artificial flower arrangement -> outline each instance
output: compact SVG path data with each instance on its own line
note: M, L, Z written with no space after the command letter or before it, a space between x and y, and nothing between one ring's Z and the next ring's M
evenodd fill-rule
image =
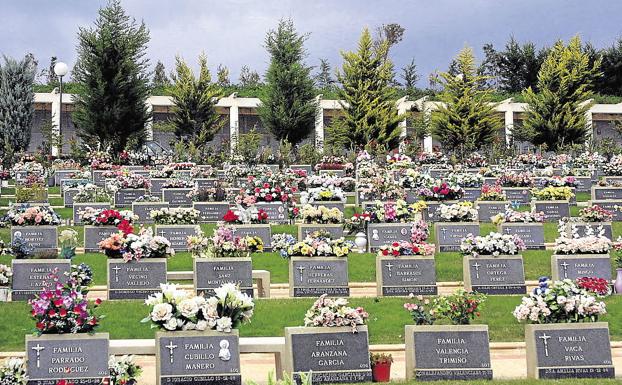
M78 191L73 197L73 201L76 203L107 202L111 202L111 198L104 188L99 187L91 183L86 184L77 186Z
M518 187L533 187L534 183L533 176L529 173L525 172L521 173L516 173L511 172L507 173L503 173L498 177L497 182L500 186L513 188Z
M265 166L255 165L251 166L243 165L231 165L225 169L225 180L231 183L236 181L241 178L260 176L266 175L271 173L270 167Z
M26 365L24 359L15 357L11 357L6 359L2 365L0 365L0 384L5 385L27 385L29 379L27 373L26 369Z
M534 324L570 323L587 322L596 322L600 316L606 314L606 303L598 300L593 292L584 287L580 287L573 281L569 279L551 282L544 276L540 281L539 286L528 296L522 298L521 304L517 306L513 312L513 316L519 321Z
M163 170L167 172L181 171L185 171L192 170L195 166L196 168L196 163L190 162L173 162L175 163L170 163L167 165L163 167Z
M15 163L11 170L13 175L20 173L25 173L29 175L32 175L40 177L45 177L45 170L44 166L40 163L35 161L20 161Z
M145 229L142 227L138 234L133 233L125 234L122 232L118 232L103 240L98 244L99 248L110 258L123 258L125 262L129 262L133 260L138 261L145 258L166 258L174 256L175 252L169 240L162 236L154 236L151 228Z
M195 186L195 182L191 180L173 178L175 179L169 179L164 182L162 186L162 188L194 188Z
M285 244L285 242L278 247L284 247L278 250L276 245L272 245L274 250L279 251L282 257L287 258L296 256L315 257L331 256L342 257L347 257L353 247L353 243L342 237L337 239L331 239L328 232L320 230L308 234L303 241L296 242L294 238L292 243Z
M314 206L309 204L305 204L299 212L299 216L304 223L327 224L338 224L343 222L343 213L338 207L328 208L322 205Z
M491 232L485 236L475 236L471 234L461 240L460 251L465 255L471 255L476 257L482 255L490 255L494 256L503 255L515 255L526 248L524 241L518 235L503 234L496 232Z
M398 153L393 153L395 154L390 154L386 155L386 162L390 169L399 169L404 168L402 169L410 168L414 165L413 161L411 157L407 155Z
M377 176L358 181L357 192L361 200L379 200L386 201L390 200L405 199L406 193L400 185L395 180L392 175L386 173L385 175Z
M423 202L418 202L410 204L401 199L394 202L387 202L375 201L373 205L368 208L368 211L370 215L370 222L377 223L386 223L411 222L416 220L420 217L420 213L428 206Z
M496 215L492 218L492 223L496 225L503 223L543 223L546 217L543 211L538 212L534 211L536 210L520 212L522 211L517 211L508 206L507 206L505 211Z
M339 188L335 187L317 187L315 188L311 188L306 191L301 192L301 196L300 200L302 204L321 202L345 202L346 198L343 191Z
M435 247L434 245L426 243L414 243L407 241L401 241L397 242L394 242L389 245L383 245L378 249L377 256L391 256L395 257L404 256L411 256L415 255L426 256L434 255Z
M540 183L544 187L550 186L557 187L577 187L578 183L577 179L573 176L560 176L554 175L554 176L543 178Z
M609 252L612 247L612 243L610 239L605 236L604 227L598 226L596 230L591 226L585 226L585 236L580 236L575 225L570 225L570 234L568 233L565 221L561 221L558 230L560 236L556 239L554 249L556 254L605 254Z
M246 208L242 206L238 205L237 207L228 210L222 218L226 223L231 224L267 224L269 219L266 211L262 209L258 209L254 206Z
M196 186L190 191L185 196L191 199L195 202L223 202L227 200L227 194L225 190L220 185L216 185L212 187L200 187Z
M192 179L199 178L215 178L217 175L217 170L213 167L209 165L204 165L200 166L196 166L191 168L190 172L190 176Z
M119 211L115 209L104 209L98 208L86 207L83 209L78 211L78 215L79 215L83 224L94 226L115 226L125 234L133 232L132 224L138 220L138 216L134 214L131 210L123 210Z
M133 361L133 355L124 355L118 358L112 355L109 358L108 364L110 376L110 385L134 385L137 383L138 379L142 373L142 368Z
M570 187L560 187L548 186L541 189L535 188L531 190L532 198L533 200L544 201L569 200L575 195Z
M410 295L411 302L405 303L403 306L405 310L409 312L416 325L432 325L438 320L445 319L454 325L468 325L473 320L480 316L480 307L486 301L486 296L480 293L472 292L468 292L463 289L460 289L451 295L447 296L439 296L432 300L419 296Z
M412 168L408 168L399 172L399 185L403 188L407 188L409 189L414 188L431 183L432 179L428 174L422 173L417 170ZM373 175L374 178L377 175L382 175L379 171L377 174ZM461 183L455 182L459 185Z
M159 179L168 178L172 176L173 170L168 170L166 171L162 169L155 169L149 171L149 177L152 178Z
M440 204L437 210L438 215L443 222L472 222L477 221L478 213L474 206L472 202L465 201L461 201L461 202L449 205L444 204Z
M120 171L115 177L106 183L106 188L110 191L116 192L121 189L149 189L151 185L150 179L142 175L128 172L124 171Z
M523 154L519 154L515 159L518 164L527 165L533 166L537 168L544 168L550 164L541 154L529 153L525 153Z
M200 217L199 211L193 208L176 207L176 208L166 207L165 207L150 211L150 218L153 219L156 224L165 225L178 225L197 224Z
M622 155L613 155L609 161L603 164L603 170L606 176L622 176Z
M306 186L312 188L317 187L334 188L338 188L346 192L354 192L356 185L356 180L351 177L340 177L324 174L320 174L307 177L305 182Z
M506 201L507 199L506 195L501 186L497 184L494 185L484 184L481 189L481 194L477 201Z
M55 212L51 206L31 206L28 204L15 204L10 207L5 216L5 220L16 226L45 226L49 225L53 226L61 224L61 217Z
M563 166L561 170L561 175L563 176L584 177L591 177L593 173L593 165L589 168L571 168L568 166Z
M449 162L446 156L442 152L438 151L434 151L430 152L425 151L419 153L416 158L415 162L420 165L433 165L438 168L447 168Z
M359 180L363 179L372 178L385 172L383 168L377 164L371 161L367 161L362 163L357 164L356 175Z
M587 290L588 292L592 293L596 296L602 298L610 296L612 293L612 288L610 283L607 279L596 277L580 277L575 280L576 285L581 289Z
M348 305L348 300L344 298L331 299L325 294L318 298L305 314L304 323L304 327L350 327L353 332L357 332L358 326L365 325L370 315L361 307L353 308Z
M60 248L61 249L60 254L62 258L68 259L72 259L75 255L75 251L78 244L77 236L78 234L75 230L71 229L66 229L60 232L58 239Z
M585 222L608 222L612 221L613 217L613 213L611 211L604 209L598 205L592 205L582 209L579 213L580 219Z
M314 166L314 171L327 170L343 170L346 168L347 162L346 158L342 156L337 156L327 155L323 156L319 163Z
M289 246L295 244L297 241L296 237L288 233L277 233L272 235L271 242L272 246L275 251L279 251L282 258L287 258L287 250Z
M93 170L109 170L114 167L112 163L112 157L109 152L105 151L100 151L94 150L89 153L88 156L90 164L90 168Z
M157 202L161 202L163 197L147 194L140 196L133 201L135 203L140 203Z
M4 264L0 264L0 287L6 287L11 285L12 275L13 277L13 271L11 267Z
M464 194L463 188L457 184L437 179L433 182L422 187L416 190L418 194L423 200L432 201L456 200L461 198Z
M57 158L52 161L51 166L50 166L52 170L80 170L82 169L82 165L77 161L73 159L65 159Z
M189 250L194 257L201 258L233 258L248 257L250 253L258 252L262 252L264 244L261 238L256 236L237 236L231 227L220 226L214 229L213 237L205 237L202 231L197 231L196 235L188 236L187 242Z
M364 232L366 230L367 226L371 221L371 214L368 212L361 213L354 213L352 217L346 220L344 224L344 230L349 234L360 232Z
M294 201L294 193L298 191L295 187L288 186L284 183L276 184L265 181L260 178L249 177L249 181L246 188L242 188L239 193L235 198L235 203L244 205L245 206L250 206L258 202L277 202L288 203Z
M586 151L576 156L573 160L573 164L575 167L593 169L598 166L605 164L606 158L597 152L592 152Z
M152 328L169 331L214 330L224 333L228 333L246 323L250 322L254 311L254 303L251 297L239 290L235 284L227 283L214 290L214 296L206 298L202 295L198 295L182 289L176 284L161 284L161 292L150 295L144 302L150 309L149 315L142 320L143 323L150 323Z
M464 188L474 188L481 187L484 181L484 177L478 173L452 173L448 179L451 182Z
M464 165L469 168L477 168L486 167L488 166L488 162L486 158L482 155L476 152L475 152L471 154L464 160Z

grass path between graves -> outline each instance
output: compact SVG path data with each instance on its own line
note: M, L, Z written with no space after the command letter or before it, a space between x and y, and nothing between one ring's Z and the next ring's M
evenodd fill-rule
M257 299L255 313L251 323L240 328L240 336L283 336L284 327L303 325L304 314L315 300L314 299ZM408 313L403 309L403 305L407 300L403 298L354 298L349 300L351 306L362 306L370 313L369 324L370 344L395 344L404 343L404 326L412 323ZM141 324L140 320L147 315L148 309L141 301L105 301L97 311L98 314L107 316L101 321L100 331L109 332L112 339L136 339L153 338L155 330L147 324ZM524 341L524 328L512 317L512 311L520 302L521 296L499 296L488 298L482 309L482 316L475 323L489 325L491 341L501 342ZM30 334L33 323L29 315L29 305L23 302L0 303L0 351L23 351L24 335ZM622 296L614 296L606 299L609 314L600 319L609 322L611 340L622 341L622 324L619 320L622 313Z

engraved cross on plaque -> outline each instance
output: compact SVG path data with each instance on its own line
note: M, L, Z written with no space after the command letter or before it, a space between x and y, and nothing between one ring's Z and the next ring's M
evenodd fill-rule
M506 234L510 234L511 230L509 227L506 227L505 230Z
M173 354L174 348L175 350L178 346L173 344L171 339L171 342L170 340L169 345L167 345L164 347L169 349L170 364L171 363L172 365L174 361Z
M123 269L118 266L116 266L110 269L115 272L115 282L119 282L118 272Z
M548 345L548 340L551 338L553 338L545 333L538 337L538 338L542 340L544 345L545 355L547 357L549 356Z
M301 265L302 266L297 267L297 270L299 270L300 280L300 282L303 282L303 273L305 269L305 267Z
M46 348L42 346L39 345L41 344L38 344L30 349L36 351L36 362L37 368L40 368L40 352Z
M481 265L476 262L476 263L471 266L475 268L476 276L477 280L478 279L480 278L479 273L479 267L481 267Z
M560 264L564 271L564 278L568 278L568 275L567 268L571 265L564 261L564 262Z
M446 234L447 228L443 227L439 230L441 230L443 237L444 238L446 238Z
M163 230L162 230L158 233L160 233L160 236L165 237L166 232Z
M393 267L395 266L390 263L390 262L385 265L385 267L386 267L388 271L389 277L390 279L392 276L392 267Z

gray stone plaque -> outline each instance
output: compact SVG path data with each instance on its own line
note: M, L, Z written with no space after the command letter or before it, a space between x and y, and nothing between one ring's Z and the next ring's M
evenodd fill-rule
M349 296L348 273L348 261L347 257L291 257L289 263L289 284L291 297L317 297L323 294L327 294L330 296Z
M591 193L591 198L595 200L622 200L622 187L603 187L593 186Z
M76 188L72 188L67 190L63 192L64 207L69 208L69 207L73 207L73 197L80 191Z
M45 385L56 384L58 380L66 380L70 383L85 385L100 385L103 379L109 378L108 360L109 340L108 333L97 333L93 335L85 334L75 334L31 336L27 334L25 342L28 377L29 375L28 385Z
M500 232L505 233L503 234L517 235L524 241L527 249L545 249L544 231L544 227L542 223L502 223L500 226Z
M295 170L302 170L306 171L307 175L309 175L313 174L313 169L312 165L308 164L306 165L290 165L290 169Z
M368 225L367 232L368 244L370 250L376 250L381 246L390 244L397 241L408 241L411 237L411 233L412 223L374 223Z
M32 248L33 246L35 252L46 251L57 251L58 245L58 228L55 226L11 226L11 242L13 242L15 236L21 236Z
M492 222L492 217L500 213L505 212L505 208L511 203L508 201L490 202L484 201L480 201L475 204L478 214L478 218L480 222L488 223Z
M337 177L343 177L345 176L345 172L343 169L340 169L336 170L319 170L319 174L322 175L333 175Z
M54 173L54 182L56 186L60 186L60 181L64 179L70 179L70 176L79 172L81 171L77 170L73 169L74 170L56 170Z
M484 294L493 295L526 294L526 290L524 268L522 256L518 255L502 255L497 257L487 256L471 257L473 256L464 256L463 261L464 283L466 291L476 291Z
M230 208L232 206L227 202L194 202L192 207L198 211L199 211L199 218L202 223L215 223L223 220L224 216Z
M252 297L253 293L252 264L251 258L194 258L194 284L197 294L202 292L209 296L213 295L215 289L226 283L233 283L239 286L240 290Z
M138 218L138 222L142 224L153 224L154 220L150 216L151 211L158 210L169 207L168 202L133 202L132 205L132 211Z
M84 244L85 252L96 252L100 250L98 245L102 240L106 239L112 235L120 232L116 226L84 226Z
M436 248L438 252L442 252L459 251L462 239L471 234L478 237L480 230L480 225L476 222L439 222L434 224Z
M82 223L79 213L81 210L85 210L88 206L97 209L110 209L111 207L110 203L103 203L105 202L99 203L93 202L91 203L73 203L73 221L74 225L78 225Z
M181 332L157 332L156 337L156 357L157 385L241 385L239 339L237 330L233 330L232 333L220 333L209 330L203 331Z
M329 209L337 208L342 212L346 211L345 210L345 201L324 201L320 202L316 202L311 205L315 207L323 206Z
M167 178L150 178L151 186L150 190L151 194L156 195L161 194L161 193L163 189L163 185L167 184L171 179Z
M71 268L71 261L58 259L19 259L12 259L12 266L13 273L12 284L12 301L23 301L31 299L43 289L52 285L53 281L49 275L53 273L57 275L61 283L65 283L68 280L64 273L69 272Z
M193 190L190 188L165 188L162 190L163 200L169 203L170 207L192 207L192 199L186 195Z
M301 373L312 371L313 384L372 382L371 367L369 357L368 331L366 326L358 326L358 333L352 333L352 329L348 327L336 328L310 328L298 327L285 329L286 348L288 353L288 366L295 379L299 378Z
M262 239L264 246L264 250L269 250L272 248L271 241L271 226L268 224L251 224L249 225L232 225L232 227L236 236L244 237L247 236L256 236Z
M195 183L198 188L212 188L216 186L220 181L216 178L195 178L197 179L193 179Z
M551 264L553 279L558 280L569 279L573 280L584 277L596 277L605 279L610 281L612 277L610 256L607 254L587 254L583 255L551 255Z
M597 205L604 209L612 212L613 216L613 221L622 221L622 200L591 200L588 205ZM615 208L619 206L619 209Z
M331 239L336 239L344 237L344 233L342 225L338 224L298 224L298 240L302 240L309 234L313 232L322 230L328 232L330 235Z
M93 183L98 186L100 187L104 187L106 183L106 179L103 174L107 170L93 170L92 173Z
M590 191L592 184L592 180L591 176L577 176L575 177L576 183L576 191L579 192L590 192Z
M196 235L199 227L198 225L155 225L155 234L162 236L169 240L173 249L176 251L188 251L187 237L191 235Z
M473 202L480 198L481 194L481 188L464 188L464 194L462 199L466 201L470 201Z
M442 380L492 380L492 374L489 345L488 325L463 325L457 326L437 325L429 326L407 325L405 334L406 346L406 378L423 381Z
M284 224L289 223L289 215L287 205L279 202L271 203L260 202L255 205L257 209L261 209L265 211L268 215L268 221L271 223L277 223Z
M148 194L148 191L145 189L121 189L115 192L114 201L115 207L130 207L135 200L140 197Z
M564 217L570 217L570 207L568 201L533 201L532 206L536 212L542 211L545 215L545 221L550 222L556 222L560 219Z
M572 230L572 227L574 227L579 235L580 236L585 236L589 227L595 234L598 234L598 229L601 225L604 232L604 236L613 241L612 228L612 222L571 222L566 224L566 230L570 234Z
M155 258L153 259L144 259L137 261L124 262L123 259L108 259L108 298L112 300L117 299L139 299L143 300L151 294L160 291L160 283L167 283L167 263L166 259Z
M526 205L531 201L531 197L530 188L526 187L521 187L509 188L507 187L502 189L505 193L508 201Z
M377 257L376 262L377 290L378 296L407 296L411 293L417 295L436 295L438 291L436 283L435 261L434 256L401 256L399 257Z

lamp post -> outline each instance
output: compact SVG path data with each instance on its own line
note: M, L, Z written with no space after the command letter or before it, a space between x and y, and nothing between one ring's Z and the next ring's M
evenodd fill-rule
M63 62L59 62L54 65L54 73L59 77L60 85L60 98L59 117L58 132L61 133L62 125L62 105L63 87L62 89L63 83L63 78L68 72L68 65ZM53 148L53 155L58 155L58 149L54 150L55 145Z

